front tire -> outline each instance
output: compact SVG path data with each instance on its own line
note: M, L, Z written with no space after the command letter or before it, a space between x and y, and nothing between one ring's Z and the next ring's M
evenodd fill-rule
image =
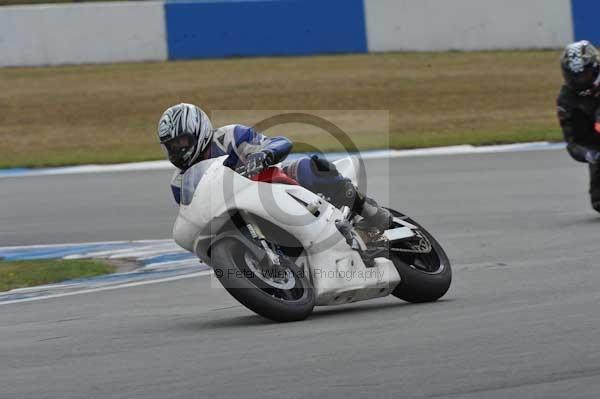
M414 303L433 302L444 296L450 287L452 274L450 262L444 250L434 237L419 224L406 216L396 211L389 209L395 218L401 218L407 222L418 227L418 230L431 245L431 251L427 253L391 252L390 256L401 278L401 282L391 294L405 301Z
M211 250L211 265L217 277L226 290L238 301L252 311L264 317L277 322L287 322L303 320L310 315L315 304L314 290L304 272L291 262L282 263L282 270L277 272L277 279L272 279L273 276L262 274L258 267L265 254L251 241L244 237L225 237L214 244Z

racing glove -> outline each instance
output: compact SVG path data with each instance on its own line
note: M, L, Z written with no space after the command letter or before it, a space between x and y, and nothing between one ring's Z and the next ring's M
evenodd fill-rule
M249 178L257 175L264 169L272 165L273 163L273 155L269 152L261 151L248 155L246 165L246 172Z
M589 150L591 151L586 152L585 157L586 162L594 165L599 163L600 161L600 152L593 151Z

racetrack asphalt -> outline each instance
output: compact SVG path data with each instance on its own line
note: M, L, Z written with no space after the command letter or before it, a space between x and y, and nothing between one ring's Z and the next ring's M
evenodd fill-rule
M207 277L196 278L0 307L0 397L5 398L318 398L509 398L594 398L600 391L600 250L598 244L600 217L588 207L586 167L571 161L563 150L538 152L428 157L368 161L369 189L375 196L426 225L448 251L455 271L453 285L443 301L415 306L390 298L337 307L319 308L305 322L274 325L246 310ZM170 203L167 172L3 179L0 209L0 245L52 242L160 238L168 237L176 210Z

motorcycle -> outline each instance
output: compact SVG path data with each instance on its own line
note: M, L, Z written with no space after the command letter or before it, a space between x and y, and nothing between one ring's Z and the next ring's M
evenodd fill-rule
M174 239L178 245L195 254L213 269L215 275L226 290L245 307L270 320L284 322L303 320L310 315L315 306L339 305L391 295L412 303L436 301L446 293L450 286L452 277L451 266L446 253L432 235L413 219L392 209L393 223L388 230L381 232L363 225L361 217L346 207L340 209L329 203L325 197L301 187L278 167L270 167L250 179L243 167L236 171L223 165L224 157L201 161L183 174L180 210L173 229ZM362 169L358 158L351 156L334 162L339 172L357 184Z

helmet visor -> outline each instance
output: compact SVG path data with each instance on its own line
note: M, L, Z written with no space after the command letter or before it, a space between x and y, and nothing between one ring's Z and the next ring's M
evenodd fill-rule
M196 138L191 134L183 134L169 140L160 144L166 153L170 161L176 166L181 169L185 167L187 162L192 155L196 146L197 142Z

